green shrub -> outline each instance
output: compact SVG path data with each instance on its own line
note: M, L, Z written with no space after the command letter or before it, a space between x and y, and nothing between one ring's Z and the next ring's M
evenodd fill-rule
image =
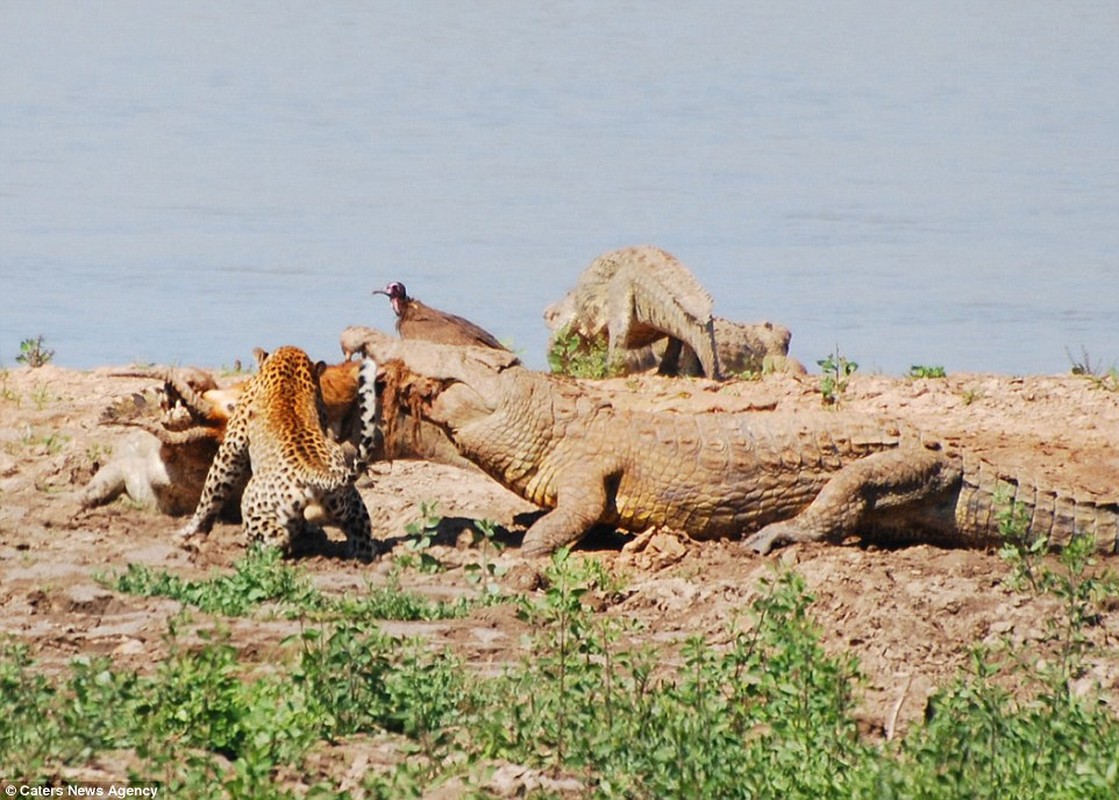
M583 796L609 798L850 798L954 798L958 797L1111 798L1119 791L1119 719L1091 692L1080 696L1067 690L1068 672L1034 668L1021 653L975 649L968 671L932 698L924 721L890 743L860 739L854 719L861 681L854 659L824 650L803 579L788 570L762 580L743 627L715 633L715 643L699 636L647 646L633 645L634 625L622 615L595 611L612 598L617 582L598 562L559 551L543 572L545 589L521 600L522 615L534 626L522 660L495 676L471 671L455 656L421 641L402 641L361 620L319 624L287 639L265 664L249 662L226 635L182 643L174 626L168 635L169 656L146 675L115 666L107 659L76 659L64 673L42 671L19 645L0 650L0 758L7 778L47 778L96 761L105 750L131 749L140 761L134 778L156 779L175 797L336 797L312 754L316 745L391 732L407 738L398 765L367 774L361 786L370 797L417 797L455 778L468 796L489 796L483 782L495 763L507 762L580 782ZM1055 580L1073 626L1083 629L1097 610L1079 589L1096 576L1071 560ZM1032 691L1013 696L999 686L1005 669L1024 669ZM1050 592L1052 564L1032 565L1036 585ZM281 786L281 774L304 776L307 786Z
M553 338L547 354L548 365L553 373L588 379L602 379L619 375L624 371L621 361L612 361L609 357L608 338L603 332L594 338L587 338L572 330L563 327Z
M44 338L42 334L34 339L30 338L22 340L20 346L20 353L16 358L17 362L32 368L37 368L48 364L54 356L54 351L44 347Z
M1114 798L1119 790L1119 725L1114 714L1092 697L1081 698L1047 690L1030 700L1016 700L994 682L999 670L992 665L989 654L977 649L973 655L972 672L930 699L925 724L914 728L894 750L887 749L861 776L863 783L857 796L909 798L1005 797L1070 800Z
M254 546L234 564L233 574L216 574L205 580L188 581L165 571L153 571L143 565L129 563L124 573L102 582L116 590L131 594L168 597L208 612L234 616L243 615L264 603L281 602L295 605L303 609L320 609L326 602L303 573L283 562L279 549Z
M922 379L920 378L932 379L945 378L947 374L943 366L912 365L906 376L912 379Z
M526 662L494 684L489 717L471 737L488 757L581 773L602 797L701 797L814 796L845 783L835 764L856 763L864 748L855 737L851 688L857 677L851 660L825 655L806 610L811 601L799 576L788 571L764 585L765 595L754 605L754 629L736 634L731 649L716 649L697 636L681 643L678 667L664 671L664 652L618 649L625 627L618 620L592 615L584 600L590 590L586 568L560 550L546 575L549 588L533 608L533 619L543 627Z
M1003 484L996 495L997 517L1003 543L999 554L1013 568L1007 582L1015 590L1028 591L1037 596L1050 595L1060 601L1060 616L1044 620L1051 640L1060 645L1056 664L1042 670L1040 675L1055 693L1070 693L1070 682L1082 674L1084 657L1089 644L1085 630L1098 623L1106 603L1119 596L1119 579L1111 569L1097 570L1096 543L1093 535L1077 533L1062 545L1055 556L1050 554L1050 540L1047 535L1030 533L1030 510L1012 499L1011 487Z
M849 378L858 368L859 364L842 356L837 345L833 353L824 358L817 361L822 371L820 382L820 390L824 405L835 408L839 407L849 385Z
M395 565L405 569L415 569L426 574L433 574L443 571L443 565L428 551L438 533L443 518L438 513L438 503L421 501L420 518L409 523L405 527L406 538L403 544L405 552L395 556Z
M142 565L130 563L123 574L100 579L103 584L118 591L136 595L168 597L206 612L234 616L247 615L264 606L272 607L280 614L321 619L354 619L431 620L463 616L472 606L466 598L453 602L435 601L401 589L395 580L387 586L371 588L359 595L326 595L314 587L303 571L285 562L278 549L253 546L234 565L233 574L217 574L202 580L190 581L165 571L153 571Z

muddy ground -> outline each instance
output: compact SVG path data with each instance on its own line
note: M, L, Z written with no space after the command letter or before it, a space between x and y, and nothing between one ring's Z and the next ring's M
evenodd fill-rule
M841 545L796 546L769 557L750 556L732 542L693 543L666 531L638 537L621 534L593 536L580 548L623 576L624 589L599 612L641 620L645 637L673 657L673 643L695 633L718 639L757 595L757 578L771 572L775 560L796 566L816 598L812 608L828 648L856 655L866 679L861 709L870 735L883 735L894 714L900 731L922 716L927 696L965 667L972 645L1010 637L1043 657L1051 645L1046 622L1056 603L1011 591L1002 584L1009 569L996 553L919 545L883 550L851 540ZM80 372L48 366L0 371L0 634L26 641L44 665L63 665L76 654L108 654L130 666L150 665L162 656L167 618L179 608L174 602L115 594L99 586L92 577L136 562L193 576L229 565L244 553L238 527L221 523L197 550L186 550L171 536L180 521L121 501L81 512L76 496L96 468L143 431L98 425L99 414L114 398L152 386L151 380L108 377L107 370ZM855 374L843 400L844 408L896 417L995 460L1112 500L1119 496L1119 392L1099 388L1086 376L1028 377L970 374L919 380ZM359 485L379 536L399 541L407 524L419 518L421 503L435 501L445 521L433 552L449 569L435 575L405 572L404 587L441 598L476 593L461 566L479 561L479 553L461 533L473 519L494 519L510 532L511 545L498 559L510 569L498 581L506 591L535 592L538 565L520 560L515 544L532 507L482 475L431 463L377 463ZM820 406L819 377L775 375L756 382L711 383L643 378L606 382L618 402L701 410L755 407L814 408ZM387 625L389 632L424 636L486 671L520 659L524 626L509 606L481 608L462 620ZM353 591L385 580L400 547L377 563L363 566L326 555L309 555L299 561L321 587ZM1082 686L1098 683L1113 704L1119 695L1119 612L1110 608L1092 630L1091 669ZM267 653L298 623L235 621L234 643L248 652Z

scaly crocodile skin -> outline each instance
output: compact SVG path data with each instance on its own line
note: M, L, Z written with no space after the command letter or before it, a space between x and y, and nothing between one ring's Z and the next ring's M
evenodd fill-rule
M521 552L538 556L578 541L594 523L604 523L635 531L666 525L698 538L746 536L746 545L760 552L794 541L838 540L856 532L935 541L951 545L978 545L998 539L998 510L1015 501L1028 512L1030 529L1058 546L1078 534L1093 534L1101 552L1114 552L1119 534L1119 507L1086 491L1046 489L1025 477L1004 473L980 459L942 451L913 432L867 417L831 412L648 413L619 408L578 382L527 370L511 358L501 359L470 348L442 348L424 343L395 342L370 329L349 329L346 336L380 361L397 409L384 407L385 416L406 410L442 427L461 453L512 491L551 511L535 522L526 534Z

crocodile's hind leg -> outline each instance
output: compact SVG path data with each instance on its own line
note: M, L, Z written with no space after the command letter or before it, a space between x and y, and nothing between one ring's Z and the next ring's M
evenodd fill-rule
M875 511L901 507L924 500L947 489L960 479L961 471L958 463L936 451L920 448L901 448L874 454L845 466L830 479L812 503L796 517L771 524L743 540L744 545L761 554L768 553L773 547L799 542L831 540L837 541L854 532Z

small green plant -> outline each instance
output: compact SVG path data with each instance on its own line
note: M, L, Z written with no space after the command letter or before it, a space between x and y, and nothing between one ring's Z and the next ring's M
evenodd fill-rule
M20 396L18 392L10 386L10 371L6 368L0 368L0 400L16 403L17 407L20 403Z
M1113 365L1105 371L1099 362L1094 364L1086 349L1082 347L1080 359L1073 357L1070 351L1066 347L1066 354L1072 363L1071 370L1072 375L1083 376L1093 383L1095 388L1113 392L1119 392L1119 368Z
M44 347L44 338L41 334L35 338L24 339L20 345L20 353L16 358L17 362L32 368L42 367L50 362L55 352Z
M552 372L579 378L600 379L611 377L621 374L622 368L621 360L610 362L607 335L602 333L593 338L587 338L567 328L562 328L554 337L547 354L548 363Z
M1111 570L1101 574L1093 573L1097 562L1095 537L1089 534L1076 534L1059 550L1056 568L1045 572L1046 591L1060 601L1062 606L1061 619L1050 621L1049 627L1060 647L1059 656L1053 674L1054 684L1071 693L1071 681L1083 675L1085 654L1090 645L1086 632L1088 628L1099 624L1104 606L1119 595L1119 581Z
M590 561L571 556L569 548L561 548L554 553L544 573L546 588L542 597L522 600L518 615L543 630L534 645L533 667L552 689L548 694L542 694L533 699L529 724L537 726L544 750L540 755L546 757L551 754L553 766L562 766L568 756L569 748L578 746L579 731L586 728L588 710L586 691L592 683L605 684L603 671L604 639L610 638L605 628L597 627L584 598L595 587L595 575Z
M906 376L912 379L928 379L945 378L947 375L945 368L941 366L912 365Z
M107 461L111 458L113 451L112 445L98 442L89 445L86 449L85 456L90 465L95 467Z
M564 547L553 553L544 574L546 588L541 598L522 597L518 615L534 624L555 625L562 631L570 627L570 620L589 609L581 600L595 586L589 560L572 557L569 548Z
M39 385L32 391L31 398L35 405L37 410L42 411L53 402L60 400L60 396L51 393L48 386L44 385Z
M125 572L110 578L98 577L102 583L118 591L136 595L168 597L210 612L239 617L266 602L282 602L306 609L321 609L325 603L321 593L315 589L306 575L283 562L279 549L253 545L243 558L237 561L233 574L216 574L204 580L189 581L164 571L153 571L144 565L129 563Z
M432 544L443 518L437 513L438 503L421 501L420 518L406 525L405 530L409 538L405 540L404 547L408 552L396 557L396 564L405 569L414 568L426 574L436 573L443 569L442 565L434 556L427 552Z
M468 614L475 604L465 597L453 601L441 600L437 601L403 589L395 577L390 576L390 583L385 586L367 588L362 594L356 596L346 595L339 598L329 597L325 598L323 610L310 615L315 618L329 619L338 618L345 620L399 620L404 621L435 620L459 618Z
M491 549L495 554L501 552L503 546L496 538L497 524L491 520L483 519L476 522L473 531L474 545L480 545L481 555L480 563L464 565L464 570L467 574L467 580L480 586L483 595L496 595L499 591L499 587L493 582L494 578L500 577L504 570L500 568L491 561L490 556Z
M1014 487L1010 484L1003 482L997 487L994 498L999 533L1003 543L999 555L1012 565L1013 570L1009 582L1013 588L1020 589L1027 586L1035 593L1041 593L1040 575L1042 564L1049 547L1048 535L1032 534L1030 530L1030 512L1026 506L1014 500Z
M1111 367L1107 372L1101 375L1093 376L1093 381L1095 388L1111 392L1119 393L1119 368L1115 367Z
M66 443L70 441L71 437L58 431L53 431L43 434L36 433L30 426L26 426L20 439L20 443L26 448L38 453L48 455L56 455L61 452Z
M234 572L191 581L165 571L153 571L142 565L130 563L125 572L111 577L97 576L101 583L115 590L136 595L169 597L204 611L232 616L246 616L265 605L285 616L318 619L355 619L430 620L460 617L468 613L472 605L464 598L453 602L432 600L402 589L396 581L378 588L369 587L359 595L329 596L316 589L302 570L283 561L279 549L254 546L234 566Z
M71 437L56 431L47 435L42 441L43 447L48 454L55 455L62 451L63 447L69 442Z
M969 406L981 399L985 396L982 390L975 388L970 388L963 391L960 396L963 401L965 406Z
M1099 363L1093 364L1092 360L1085 347L1081 346L1081 354L1079 358L1073 356L1070 350L1066 346L1065 351L1071 365L1070 372L1074 375L1095 375L1100 371L1100 367Z
M730 376L732 379L747 382L756 382L761 380L765 374L761 371L756 371L747 369L736 373L734 373Z
M841 355L837 344L833 353L824 358L817 361L822 371L820 382L820 390L824 406L838 408L848 388L850 376L858 369L858 363Z

